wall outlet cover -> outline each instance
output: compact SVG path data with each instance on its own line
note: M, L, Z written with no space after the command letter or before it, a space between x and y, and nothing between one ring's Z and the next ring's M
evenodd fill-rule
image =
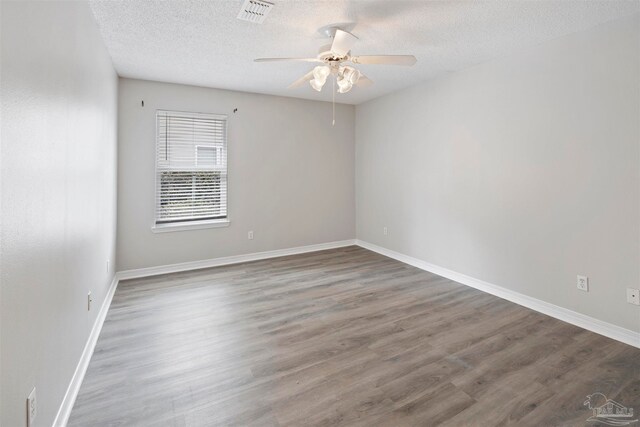
M581 290L585 292L588 292L588 277L586 276L582 276L578 275L577 278L577 289Z
M254 232L252 231L248 231L248 240L253 240L254 238Z
M640 289L628 288L627 289L627 302L631 304L638 305L640 305Z

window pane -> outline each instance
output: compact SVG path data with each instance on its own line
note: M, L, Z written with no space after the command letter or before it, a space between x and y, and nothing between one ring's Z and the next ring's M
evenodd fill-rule
M210 218L226 218L226 211L223 203L225 198L223 193L224 181L222 173L218 171L200 171L196 172L184 171L162 171L160 175L160 194L158 218L158 222L166 222L184 220L200 220Z

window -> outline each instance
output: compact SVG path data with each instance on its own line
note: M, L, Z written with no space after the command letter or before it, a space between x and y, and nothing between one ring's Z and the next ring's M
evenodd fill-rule
M181 226L191 227L209 224L227 224L227 163L226 116L221 115L164 111L157 111L156 170L156 212L155 219L156 229Z

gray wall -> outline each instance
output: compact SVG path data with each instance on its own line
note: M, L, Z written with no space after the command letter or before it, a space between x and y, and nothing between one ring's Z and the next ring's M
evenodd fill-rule
M640 22L639 15L549 42L513 56L483 64L358 106L356 110L356 156L357 238L636 331L640 331L640 308L626 303L625 288L640 285ZM576 274L590 276L590 293L576 290Z
M120 78L119 98L118 229L117 250L119 271L336 241L355 238L354 151L354 106L336 105L336 125L331 127L331 104L288 98ZM231 223L228 227L153 234L155 187L155 114L157 109L228 114L228 172L229 180L228 212ZM254 230L254 240L247 240L248 230Z
M1 76L2 122L1 127L1 216L2 220L0 273L1 287L1 426L26 426L26 397L36 385L38 402L37 427L51 425L74 372L96 316L113 276L115 256L116 216L117 78L88 5L80 2L4 2L0 3L2 19ZM87 312L87 294L93 292L94 310ZM106 260L111 260L111 272L107 273Z

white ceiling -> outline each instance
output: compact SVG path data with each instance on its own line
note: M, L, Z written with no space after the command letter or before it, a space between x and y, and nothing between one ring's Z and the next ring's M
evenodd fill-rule
M640 0L478 1L446 1L342 0L328 1L278 0L263 25L254 24L236 19L243 1L163 0L90 1L90 3L117 71L120 76L319 100L331 100L330 85L319 94L306 85L292 91L286 87L313 67L312 63L253 63L254 57L315 56L319 47L329 42L317 30L330 24L341 23L360 39L352 51L353 55L380 54L414 54L419 62L413 67L366 65L357 67L376 83L368 88L354 88L349 94L336 94L336 102L357 104L450 71L458 70L494 58L517 52L544 41L587 28L640 11Z

